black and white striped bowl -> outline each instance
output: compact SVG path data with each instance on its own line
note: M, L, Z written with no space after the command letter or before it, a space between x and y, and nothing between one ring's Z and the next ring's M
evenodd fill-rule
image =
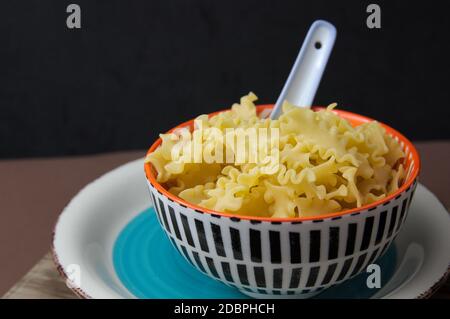
M398 191L382 200L360 208L308 219L296 218L276 219L240 216L211 211L186 202L170 193L156 181L154 168L149 164L144 165L151 197L160 223L175 248L196 268L202 272L253 297L288 297L304 298L314 295L327 288L358 275L385 252L393 241L404 223L417 183L417 178L420 164L418 154L411 142L398 132L383 124L389 134L398 139L406 154L405 164L408 170L407 179ZM348 112L338 111L339 115L348 119L354 124L370 121L370 119ZM161 144L160 139L153 144L148 153L153 151ZM258 106L259 112L272 106ZM191 126L192 122L186 122L181 126Z

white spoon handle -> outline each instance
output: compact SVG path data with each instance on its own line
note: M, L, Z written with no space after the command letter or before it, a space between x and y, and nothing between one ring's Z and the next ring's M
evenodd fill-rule
M281 113L281 107L285 99L296 106L305 107L310 107L312 103L326 65L334 44L336 36L336 28L328 22L321 20L317 20L312 24L304 41L298 56L273 110L271 114L271 119L276 119Z

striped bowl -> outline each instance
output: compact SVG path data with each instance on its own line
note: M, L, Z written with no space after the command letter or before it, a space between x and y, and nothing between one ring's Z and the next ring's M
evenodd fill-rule
M385 252L393 241L404 223L416 187L420 163L418 154L412 143L401 134L385 124L381 124L387 132L397 139L406 153L407 178L398 191L377 202L358 208L312 218L266 218L239 216L209 210L189 203L171 194L156 181L156 173L151 164L145 164L145 171L151 198L161 225L173 245L189 263L205 274L226 284L235 287L245 294L257 298L277 297L292 298L304 298L312 296L327 288L358 275ZM363 116L339 110L336 113L356 125L373 120ZM273 105L260 105L257 111L266 113ZM148 154L154 151L161 143L160 138L149 149ZM193 120L176 127L192 127Z

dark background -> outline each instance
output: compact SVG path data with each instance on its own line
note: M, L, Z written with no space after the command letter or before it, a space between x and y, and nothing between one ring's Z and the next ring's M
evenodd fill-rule
M251 90L259 96L261 103L274 102L284 83L310 24L320 17L337 25L338 37L315 101L318 106L338 102L341 108L360 113L390 124L415 140L450 138L449 119L450 112L448 20L445 2L377 1L234 1L216 0L78 1L18 1L1 2L0 20L0 158L81 154L126 149L143 149L148 147L159 133L195 116L227 107ZM366 28L366 7L371 2L381 5L383 27L379 30ZM81 5L82 29L66 28L66 7L70 2Z

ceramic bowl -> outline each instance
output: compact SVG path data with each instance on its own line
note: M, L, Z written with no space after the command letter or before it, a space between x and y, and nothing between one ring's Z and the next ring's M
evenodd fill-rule
M156 173L151 164L145 164L145 171L151 199L156 210L160 224L175 248L198 270L226 284L237 288L243 293L257 298L272 297L285 297L305 298L316 294L329 287L347 280L361 273L387 250L404 224L417 182L420 165L418 153L410 141L397 131L386 125L380 123L401 145L406 155L407 178L399 190L383 199L362 207L312 218L268 218L239 216L209 210L189 203L168 192L163 186L156 181ZM348 120L354 126L373 120L358 114L337 110L338 115ZM273 105L260 105L257 112L267 112ZM149 149L148 154L154 151L161 143L160 138ZM176 127L192 127L193 120Z

